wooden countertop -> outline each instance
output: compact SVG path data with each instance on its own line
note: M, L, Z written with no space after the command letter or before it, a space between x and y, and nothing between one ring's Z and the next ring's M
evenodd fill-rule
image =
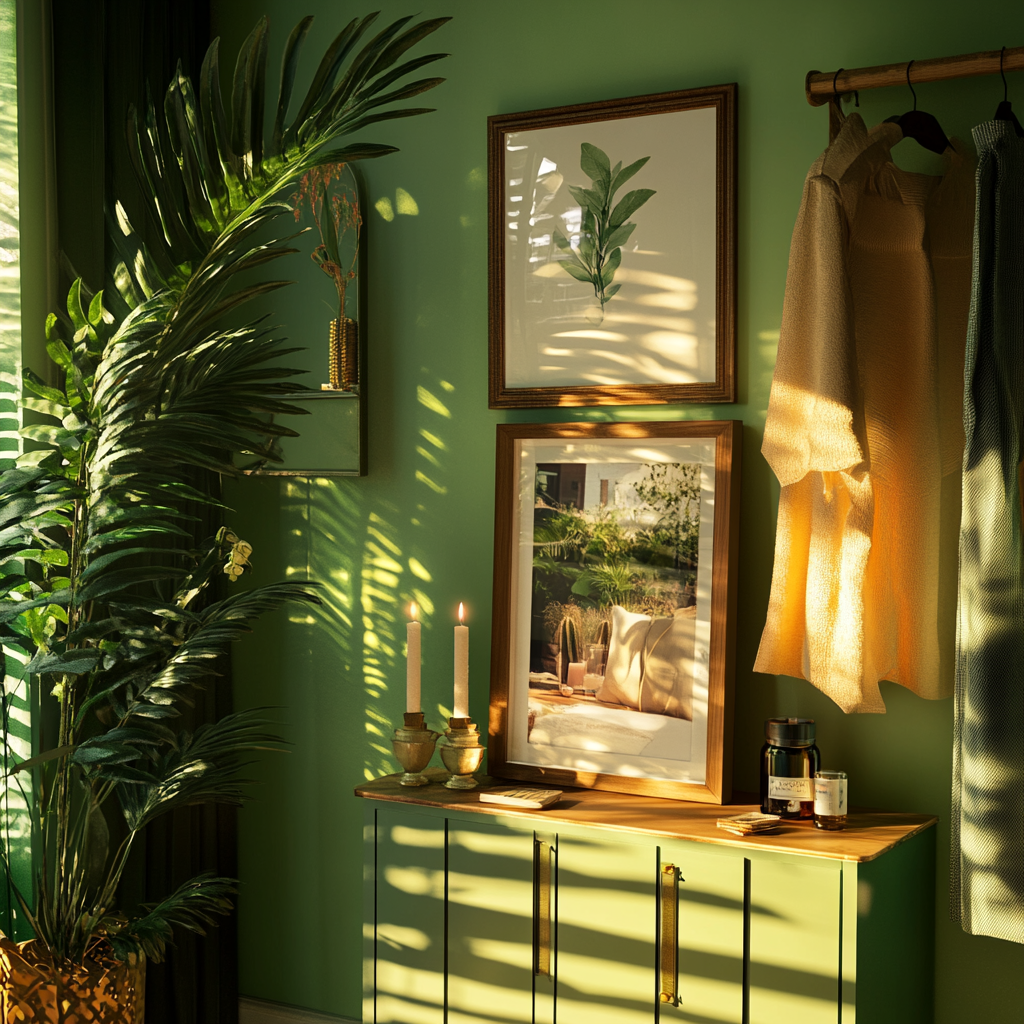
M936 823L938 818L926 815L872 811L850 813L846 830L834 833L814 828L812 821L785 821L779 834L743 837L733 835L715 826L718 818L760 809L757 804L737 803L721 806L582 789L565 789L563 799L543 811L529 810L480 803L479 792L484 787L527 785L478 775L480 789L465 791L449 790L441 784L449 774L440 767L425 771L432 784L420 787L401 787L399 773L359 785L354 794L362 798L533 820L542 828L558 823L645 834L674 839L856 862L868 862Z

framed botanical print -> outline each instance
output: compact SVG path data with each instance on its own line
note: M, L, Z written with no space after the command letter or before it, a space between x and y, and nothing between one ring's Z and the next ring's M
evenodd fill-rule
M735 588L741 425L737 420L692 422L512 424L498 426L489 772L502 777L719 803L729 799Z
M489 396L491 408L735 401L736 85L732 84L625 99L489 117Z

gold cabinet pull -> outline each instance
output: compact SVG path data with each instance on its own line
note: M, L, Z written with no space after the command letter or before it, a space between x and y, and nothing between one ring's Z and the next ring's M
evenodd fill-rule
M534 852L534 909L533 920L534 974L551 977L552 901L551 897L552 843L535 837Z
M660 969L660 1002L678 1005L677 979L678 975L678 910L679 872L677 866L665 863L661 868L660 886L661 898Z

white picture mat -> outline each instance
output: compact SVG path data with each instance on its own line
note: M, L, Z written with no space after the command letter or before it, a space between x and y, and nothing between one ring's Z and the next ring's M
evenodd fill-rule
M716 440L712 439L616 438L574 441L552 438L517 441L515 476L519 484L513 524L513 577L511 581L507 760L512 763L563 768L577 771L706 784L708 694L710 653ZM606 714L622 715L624 727L652 732L652 741L639 756L544 745L528 740L530 637L533 573L535 481L538 463L685 463L702 465L696 594L696 621L693 672L693 722L650 713L613 709Z
M547 387L631 384L693 384L716 380L717 293L717 109L709 107L509 133L504 136L504 208L505 380L507 387ZM572 279L558 264L562 251L554 244L552 228L557 225L568 238L579 231L580 211L567 186L592 187L579 163L583 141L603 149L613 166L649 156L649 162L614 194L616 202L634 188L650 188L657 192L629 218L637 225L622 252L622 262L614 280L622 289L605 305L603 321L595 325L586 313L596 303L592 285Z

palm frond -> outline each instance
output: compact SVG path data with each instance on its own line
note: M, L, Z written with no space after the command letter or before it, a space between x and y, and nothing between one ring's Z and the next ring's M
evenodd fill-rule
M229 914L234 907L230 897L238 893L236 880L206 873L186 882L167 898L155 904L144 904L142 908L148 913L129 921L110 919L105 922L107 935L119 959L127 960L134 954L143 953L151 962L160 963L164 959L167 945L172 944L174 928L180 928L205 936L205 928L215 925L217 917Z
M131 832L136 833L156 818L176 808L201 803L241 804L246 781L238 778L241 755L258 751L284 749L280 737L266 730L268 723L261 717L263 708L226 715L217 722L200 725L193 733L181 732L170 747L157 757L146 770L152 781L119 787L118 795L126 822ZM105 765L97 772L102 777Z

